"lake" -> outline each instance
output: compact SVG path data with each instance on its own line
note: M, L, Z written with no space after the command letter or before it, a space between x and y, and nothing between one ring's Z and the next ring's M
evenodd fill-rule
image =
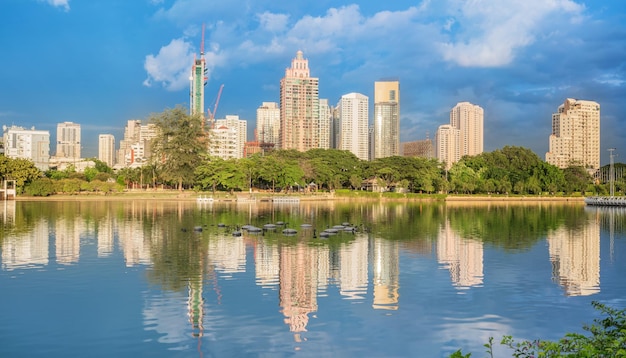
M626 307L626 210L590 208L578 203L431 203L407 202L239 203L198 203L190 201L0 201L0 357L137 357L445 357L458 349L477 357L485 356L483 345L492 335L498 343L504 334L520 339L558 339L568 332L583 332L582 326L600 315L590 304L595 300L619 309ZM283 235L286 228L298 231L293 235ZM325 230L335 227L338 233L326 234ZM495 352L507 353L499 344ZM263 228L257 234L249 226Z

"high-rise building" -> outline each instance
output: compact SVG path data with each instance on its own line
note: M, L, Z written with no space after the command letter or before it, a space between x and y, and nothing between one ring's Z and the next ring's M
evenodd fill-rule
M201 114L204 118L204 107L205 87L208 79L205 59L204 54L204 26L203 24L202 35L202 39L200 47L200 58L194 58L194 62L191 69L191 73L189 78L190 82L190 114Z
M452 165L460 160L460 158L466 155L477 155L483 152L484 138L484 112L482 108L469 102L460 102L450 110L450 124L439 126L435 140L435 152L437 159L446 164L446 169L450 169Z
M320 147L319 128L319 80L310 76L308 60L303 57L302 51L297 51L296 56L292 61L291 67L286 69L285 76L280 82L280 100L281 120L279 149L295 149L299 151L306 151L310 149Z
M144 125L142 125L140 120L128 120L127 124L125 128L124 137L120 142L120 147L118 151L116 163L116 167L140 166L146 163L152 155L151 140L156 137L158 132L155 124L151 123Z
M558 107L558 111L552 115L552 132L549 138L549 150L546 154L546 161L562 169L572 165L580 165L586 168L591 172L595 172L600 166L600 106L597 102L585 100L568 99Z
M57 138L56 157L76 160L81 158L81 129L80 124L69 122L63 122L57 124Z
M221 119L215 120L213 128L211 130L211 139L209 147L209 154L223 159L238 158L244 158L244 147L247 140L247 120L240 120L238 116L234 115L227 115L225 119Z
M376 81L374 84L374 159L389 157L396 155L400 155L400 82L396 81Z
M332 109L329 104L328 99L319 99L319 135L318 133L319 141L319 148L327 149L331 148L330 143L331 135L332 113Z
M260 143L268 143L277 146L280 140L280 109L277 102L263 102L261 106L257 110L257 138Z
M469 102L460 102L450 110L450 124L460 131L459 143L460 147L459 151L461 157L468 155L472 156L483 153L484 140L483 136L484 128L484 112L482 108Z
M342 96L338 105L340 117L340 127L341 129L338 144L338 149L350 151L361 160L368 160L368 129L369 111L368 113L369 100L367 96L359 93L351 93Z
M98 159L103 162L107 164L109 167L113 167L115 164L115 137L111 134L99 134L99 144Z
M449 124L440 125L436 133L435 141L436 145L436 156L439 161L445 163L445 168L450 169L453 163L457 162L460 158L460 130Z
M50 155L50 131L44 130L26 129L16 126L7 127L3 125L3 139L5 156L13 159L20 158L32 160L35 166L40 170L45 171L49 169Z

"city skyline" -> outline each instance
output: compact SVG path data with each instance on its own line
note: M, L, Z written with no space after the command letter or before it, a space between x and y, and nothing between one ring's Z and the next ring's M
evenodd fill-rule
M446 121L450 107L464 100L484 107L485 152L511 145L527 147L541 157L547 152L553 109L567 98L596 101L602 106L601 135L601 164L608 164L608 148L620 148L626 136L620 109L626 94L624 59L626 55L625 23L626 3L610 0L599 4L568 0L547 3L539 0L504 3L484 0L477 7L454 1L398 1L391 4L318 1L313 4L299 2L287 4L261 1L246 5L237 1L223 4L189 0L148 0L141 2L92 2L23 0L3 3L0 22L4 33L13 34L0 40L4 52L0 78L4 90L0 100L0 123L50 131L53 138L57 122L81 123L84 157L97 156L99 134L110 133L121 139L127 120L146 120L150 115L181 104L189 106L189 76L194 57L200 53L202 23L206 24L205 51L208 81L205 90L205 109L212 109L221 85L225 85L216 118L234 115L248 121L249 139L256 122L256 109L264 102L279 102L279 83L293 54L302 49L310 64L312 76L320 79L319 96L334 104L344 95L355 91L370 97L370 114L373 114L373 82L392 77L402 83L401 142L432 138L438 126ZM37 106L33 106L33 87L37 96Z

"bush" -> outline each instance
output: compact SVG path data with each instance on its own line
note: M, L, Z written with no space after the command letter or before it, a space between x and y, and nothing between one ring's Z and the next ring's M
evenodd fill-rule
M49 196L55 193L55 189L54 184L51 179L47 178L41 178L33 181L25 187L25 191L28 195L37 196Z
M589 335L569 333L558 341L549 341L539 340L518 342L510 336L504 336L500 344L512 349L512 356L519 358L544 357L548 358L565 357L595 357L599 358L626 357L626 309L617 310L595 301L591 303L593 307L608 317L601 319L595 319L593 325L584 325L583 329L591 334ZM493 358L493 338L490 338L489 343L485 344L489 356ZM460 350L452 354L451 358L469 358L471 354L464 355Z

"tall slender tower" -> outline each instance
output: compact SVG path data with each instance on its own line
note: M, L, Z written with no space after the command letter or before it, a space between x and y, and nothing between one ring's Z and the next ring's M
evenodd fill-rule
M399 133L400 109L400 104L399 81L395 80L391 81L376 81L374 92L374 159L392 156L396 156L400 154L400 137Z
M279 143L280 135L280 109L277 102L262 102L262 105L256 110L257 118L257 127L258 140L262 143L272 144L276 147Z
M445 164L445 169L450 169L453 163L457 162L460 158L460 130L450 124L440 125L436 133L435 140L436 149L435 150L437 159Z
M361 160L368 160L368 125L369 115L368 111L369 101L367 96L357 93L351 93L342 96L338 105L340 116L340 134L339 138L338 149L350 151Z
M592 172L600 168L600 106L597 102L585 100L567 99L558 107L558 111L552 115L552 132L549 138L549 152L545 154L547 162L561 168L565 168L571 165L580 165Z
M320 147L319 130L319 80L310 76L308 60L303 57L302 51L297 51L296 56L292 61L291 67L286 69L285 76L280 82L280 105L281 115L280 138L279 149L295 149L299 151L306 151L310 149Z
M483 137L484 117L484 112L482 108L469 102L460 102L450 110L450 124L459 130L459 152L460 156L481 154L483 151L484 141Z
M58 123L57 128L57 142L56 155L58 158L79 159L81 158L81 129L80 124L71 122L64 122L62 123Z
M99 134L99 152L98 159L103 162L107 164L109 167L113 167L115 163L115 137L111 134Z
M194 63L191 69L190 82L190 114L200 114L204 117L204 89L208 80L206 64L204 54L204 36L205 26L203 23L202 30L202 38L200 48L200 58L194 58Z

